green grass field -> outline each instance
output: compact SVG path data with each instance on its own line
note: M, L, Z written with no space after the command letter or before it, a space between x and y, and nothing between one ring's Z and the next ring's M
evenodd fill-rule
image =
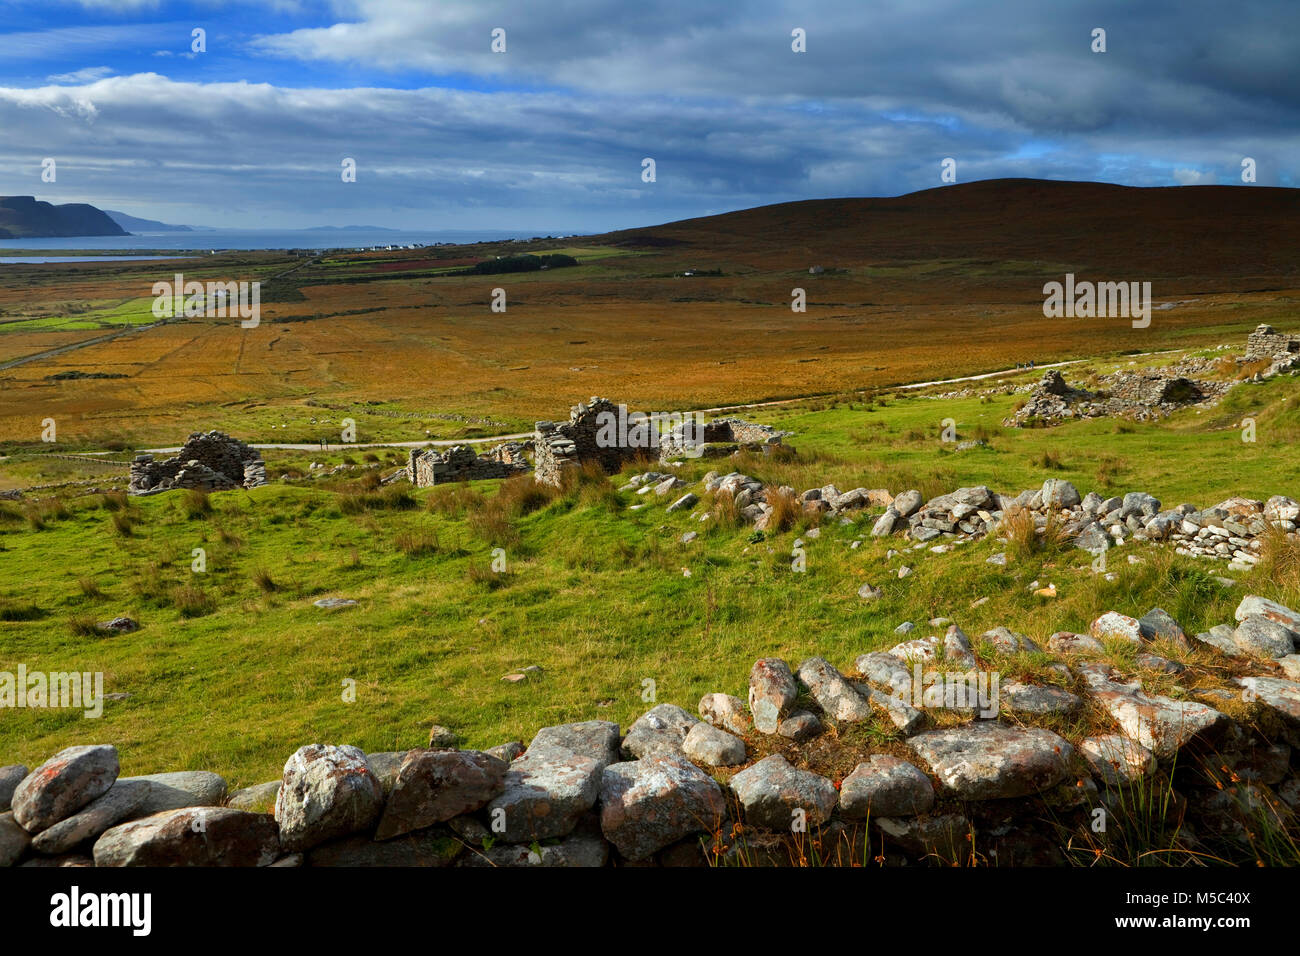
M127 501L98 495L0 504L0 670L103 671L106 693L126 693L93 722L70 710L10 710L0 724L0 762L38 763L64 746L96 740L118 745L125 773L210 768L239 786L276 778L287 755L306 741L349 742L374 752L422 745L433 722L452 727L474 748L523 739L545 724L602 717L626 726L650 706L642 694L653 680L657 699L691 709L707 691L743 694L749 668L758 656L822 656L846 670L858 654L896 644L895 625L945 615L973 635L1002 624L1041 640L1058 629L1081 630L1106 609L1139 615L1159 604L1190 632L1225 622L1248 589L1296 606L1296 583L1257 569L1229 590L1213 580L1225 567L1130 543L1111 555L1112 583L1091 572L1091 555L1072 549L1017 556L1004 568L985 561L1008 546L990 538L937 556L866 536L877 512L863 513L849 526L830 521L806 547L807 571L791 570L792 547L801 527L765 536L664 512L665 502L616 491L623 479L589 480L557 496L523 494L517 479L498 500L498 481L434 489L372 488L405 453L383 452L372 476L297 482L209 497L172 493ZM1143 489L1166 502L1208 506L1232 495L1296 494L1300 464L1289 452L1300 432L1300 380L1284 377L1235 389L1219 408L1150 425L1098 420L1025 431L1000 426L1022 396L1005 394L941 400L913 394L816 401L756 410L745 417L791 429L797 457L688 462L680 472L688 480L733 468L800 489L826 484L923 490L928 496L976 483L1011 494L1055 476L1106 494ZM142 622L137 634L99 637L86 624L123 613ZM272 474L343 455L267 454ZM938 439L945 419L955 419L959 439L984 438L988 446L959 452ZM504 683L501 676L534 663L545 673L523 684ZM311 602L332 596L356 599L358 606L326 612ZM1051 679L1034 660L1004 662L1005 669ZM864 581L884 588L882 600L866 605L855 593ZM1237 424L1247 415L1257 419L1257 442L1243 443ZM1031 581L1055 584L1060 596L1049 601L1030 593ZM492 572L493 548L504 548L507 572ZM194 572L195 549L203 549L207 570ZM346 682L355 682L355 703L344 702Z

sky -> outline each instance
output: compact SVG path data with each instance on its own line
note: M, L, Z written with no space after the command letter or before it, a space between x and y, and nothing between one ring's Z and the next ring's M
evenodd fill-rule
M1300 0L983 0L214 0L0 0L0 195L33 195L51 202L82 202L168 222L224 228L292 228L360 224L412 229L496 229L556 235L634 227L798 199L896 195L943 185L944 160L951 159L956 182L1020 176L1155 186L1242 183L1243 159L1253 159L1256 185L1295 186L1300 178ZM355 182L344 182L345 159L356 161ZM41 179L52 158L55 182Z

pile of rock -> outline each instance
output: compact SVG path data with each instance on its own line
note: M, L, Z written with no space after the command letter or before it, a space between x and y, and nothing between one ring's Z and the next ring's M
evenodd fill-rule
M1194 380L1167 369L1138 372L1117 372L1105 378L1103 389L1093 392L1068 385L1058 370L1045 371L1042 379L1032 390L1026 403L1003 423L1014 428L1030 424L1055 423L1063 420L1103 417L1125 417L1144 421L1166 417L1176 410L1192 406L1208 406L1218 401L1231 387L1233 383L1200 379Z
M259 453L250 446L219 431L191 434L176 456L159 462L147 454L138 455L130 466L129 495L148 495L176 489L193 489L215 491L257 487L266 484L265 465Z
M531 467L525 455L523 443L508 442L495 446L480 456L470 445L458 444L443 452L415 449L410 450L406 474L412 484L421 487L453 482L505 478L527 472Z
M1277 333L1271 325L1261 324L1248 337L1244 361L1250 363L1268 359L1272 364L1262 375L1267 376L1300 368L1300 335L1290 335Z
M1083 634L1057 631L1041 644L1003 627L970 640L959 627L858 657L851 677L817 656L793 669L781 658L761 658L750 671L747 700L721 693L705 694L695 715L674 704L658 704L627 728L599 720L541 728L527 748L517 742L483 751L457 751L455 734L436 726L428 748L372 755L350 746L310 744L291 755L280 779L229 795L216 774L188 773L119 779L117 750L106 745L70 747L31 773L23 766L0 767L0 865L411 866L508 866L703 865L709 862L778 862L804 832L833 837L868 820L893 861L967 860L974 844L1004 864L1060 862L1061 834L1044 824L1043 801L1072 826L1087 828L1097 806L1116 806L1116 788L1177 762L1179 798L1187 800L1186 833L1222 835L1250 825L1245 808L1267 797L1284 818L1300 808L1295 746L1300 748L1300 658L1294 652L1300 613L1253 595L1242 601L1232 653L1258 672L1182 690L1178 699L1145 690L1140 676L1120 673L1101 659L1115 645L1134 644L1138 668L1178 674L1185 666L1161 655L1193 647L1175 620L1157 608L1139 620L1108 611ZM807 768L814 738L831 728L879 719L892 733L891 753L858 746L854 769L837 781ZM1113 719L1117 731L1069 740L1034 722L1081 712L1086 696ZM1049 683L1000 682L1000 661L1027 652L1050 655ZM1235 700L1258 707L1250 721L1237 722L1224 707ZM969 696L953 693L957 678L980 688ZM1291 651L1278 659L1273 639L1284 633ZM713 774L739 767L724 786ZM1195 640L1219 648L1212 634Z

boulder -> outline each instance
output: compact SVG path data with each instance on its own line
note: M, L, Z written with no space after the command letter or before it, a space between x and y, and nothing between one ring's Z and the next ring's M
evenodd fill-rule
M821 722L814 714L806 711L796 711L786 718L782 720L778 727L777 734L798 743L802 743L819 735L823 729Z
M743 740L707 723L701 722L692 726L683 743L682 749L686 757L694 761L712 766L732 766L742 764L746 761L745 745Z
M829 819L837 803L838 795L832 782L815 773L796 769L782 755L774 754L759 761L732 777L729 784L740 803L747 823L775 830L789 831L793 823L801 818L808 827L819 825Z
M798 685L786 662L773 657L757 660L750 671L748 701L755 728L760 732L770 734L775 733L782 717L786 716L798 695Z
M595 868L606 866L609 855L609 843L599 835L587 834L576 834L562 841L539 846L497 844L488 849L463 854L456 865L471 867L526 867Z
M844 722L855 722L869 719L872 712L870 704L843 675L823 658L813 657L804 661L799 667L798 676L829 719Z
M1300 634L1300 614L1283 605L1256 595L1247 595L1240 603L1235 613L1235 619L1240 622L1251 616L1261 616L1288 629L1294 633Z
M1107 786L1118 786L1131 784L1144 777L1154 773L1157 767L1157 759L1151 751L1134 741L1118 734L1108 734L1100 736L1085 738L1080 744L1080 751L1097 777Z
M983 721L964 726L930 731L911 738L907 743L939 779L945 790L959 799L970 800L996 799L1028 796L1054 787L1067 778L1073 749L1068 742L1046 729L1013 727L993 721Z
M110 745L85 745L66 748L23 779L15 789L12 798L12 811L16 822L31 834L35 834L72 815L109 790L117 778L119 766L116 748Z
M0 814L0 868L14 866L23 857L31 843L31 836L15 820L12 812L7 811Z
M1286 627L1262 615L1249 615L1241 620L1233 634L1233 641L1244 653L1250 656L1263 659L1272 659L1291 655L1295 651L1294 633Z
M335 838L370 829L378 818L383 806L382 786L369 766L364 753L356 747L313 744L300 748L287 761L275 808L275 820L279 823L282 843L286 852L296 852L308 849Z
M874 754L867 762L859 763L841 783L839 802L841 816L851 820L873 817L897 817L928 813L935 801L933 786L928 776L910 763L890 755Z
M200 806L218 806L224 802L227 792L227 782L219 775L205 771L181 771L120 778L124 782L145 782L151 784L143 803L132 812L131 819L138 819L166 810Z
M374 838L381 841L445 822L459 815L480 809L502 790L508 765L497 758L478 751L411 750L403 761L395 784L384 808Z
M226 806L231 808L254 812L273 812L275 802L281 786L281 780L276 780L233 791L227 799Z
M1137 645L1142 644L1141 633L1141 626L1137 619L1111 611L1102 615L1093 622L1090 628L1090 635L1100 641L1117 640Z
M681 755L682 745L691 728L700 721L681 707L671 704L660 704L653 708L632 724L622 744L621 753L627 759L642 758L661 753Z
M96 838L113 826L128 818L143 804L151 789L150 782L119 779L108 791L77 812L37 834L33 841L33 849L41 854L56 855L70 852L84 842Z
M891 506L898 515L903 518L908 518L918 510L924 502L924 498L918 490L908 490L895 497Z
M13 795L18 785L30 772L28 766L16 764L0 767L0 813L10 810Z
M276 860L280 853L276 822L271 816L221 807L193 807L170 810L113 827L100 836L94 845L95 866L202 866L267 866Z
M597 760L602 768L620 760L620 729L618 724L610 721L595 720L544 727L537 732L530 746L544 749L558 747Z
M600 824L605 837L628 861L640 861L691 834L716 831L727 811L721 788L712 778L688 762L675 756L654 756L643 760L613 764L603 771L600 789ZM724 733L701 723L713 733Z
M744 701L737 697L719 693L713 693L702 696L698 709L702 719L712 725L742 736L752 730L752 722Z
M493 822L493 831L505 843L527 843L566 836L572 832L583 815L591 810L597 799L603 766L599 759L575 753L559 746L543 747L532 746L524 755L510 764L504 780L504 791L487 804L487 815Z

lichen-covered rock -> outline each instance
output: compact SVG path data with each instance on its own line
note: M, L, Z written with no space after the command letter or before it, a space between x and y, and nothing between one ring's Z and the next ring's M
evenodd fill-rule
M1048 640L1048 649L1057 654L1087 656L1099 656L1105 653L1104 645L1093 636L1062 631L1051 635Z
M81 844L98 836L113 826L126 819L146 800L151 788L150 782L119 779L108 791L77 812L37 834L33 841L33 850L46 855L56 855L69 852Z
M1158 763L1154 753L1137 742L1117 734L1108 734L1100 736L1085 738L1080 744L1080 752L1088 762L1095 775L1107 786L1118 786L1130 784L1155 772Z
M1300 683L1270 676L1253 676L1235 679L1234 683L1243 688L1260 703L1273 712L1282 722L1289 734L1288 741L1292 746L1300 747Z
M977 800L1028 796L1055 786L1067 777L1073 749L1068 742L1046 729L1012 727L993 721L983 721L959 727L930 731L910 738L908 744L938 778L945 789L958 799Z
M234 791L228 797L226 805L232 808L254 812L268 812L273 813L275 803L281 784L281 780L275 780Z
M206 771L179 771L120 778L122 782L145 782L151 785L143 803L132 812L131 819L138 819L166 810L200 806L217 806L223 803L227 794L227 783L220 775Z
M1283 605L1256 595L1247 595L1240 603L1235 613L1235 619L1240 622L1251 616L1261 616L1288 629L1294 633L1300 633L1300 614Z
M66 748L23 779L15 789L12 799L12 809L15 821L30 834L36 834L75 813L109 790L117 778L119 766L116 748L110 745L86 745Z
M773 754L732 776L729 785L741 804L746 822L752 825L787 831L798 821L810 827L826 822L836 806L838 795L831 781L815 773L796 769L781 755Z
M640 861L693 833L714 831L725 814L725 802L721 788L714 780L690 763L674 756L656 756L644 760L614 764L604 770L600 791L602 833L630 861Z
M1136 645L1141 645L1141 626L1137 619L1111 611L1102 615L1093 622L1090 628L1090 635L1100 641L1115 640L1122 641Z
M1242 619L1233 633L1233 641L1243 652L1253 657L1263 659L1273 659L1287 656L1295 651L1294 633L1286 627L1262 615L1249 615Z
M622 744L621 753L626 759L643 758L658 754L681 754L684 741L690 730L699 720L681 707L671 704L658 704L632 724Z
M508 765L497 758L477 751L411 750L403 761L395 784L385 806L374 839L382 841L450 820L455 817L481 808L502 790Z
M378 818L383 806L383 796L381 784L369 766L364 753L356 747L314 744L301 747L287 761L275 808L275 820L279 823L282 842L286 851L295 852L308 849L331 839L370 829Z
M537 732L531 745L541 748L559 747L597 760L603 767L619 761L620 729L617 723L600 720L589 721L544 727Z
M1139 619L1140 636L1147 641L1164 641L1172 643L1184 651L1192 650L1191 644L1182 628L1170 614L1158 606L1149 611Z
M799 680L803 682L828 718L843 722L856 722L869 719L873 713L870 704L840 672L822 657L812 657L801 663L798 672Z
M741 736L753 729L752 721L746 708L745 702L735 696L719 693L711 693L703 696L699 703L698 710L703 720L712 725Z
M691 760L711 766L732 766L742 764L746 761L746 753L744 741L737 737L707 723L702 722L694 725L683 742L683 753Z
M749 682L748 701L755 729L763 733L772 734L776 732L781 718L787 715L798 696L798 685L786 661L774 658L765 658L756 661L751 670Z
M1010 682L1000 687L1000 703L1005 709L1015 713L1038 715L1066 715L1076 712L1083 702L1077 695L1056 687L1026 684L1019 682Z
M970 836L972 827L970 821L962 814L942 814L935 816L899 818L880 817L874 820L876 827L893 843L910 855L920 858L936 858L945 863L962 863L969 857L971 850Z
M559 746L543 747L532 746L524 755L511 763L504 780L504 791L487 804L486 812L500 840L509 843L524 843L566 836L573 831L581 817L592 808L597 799L603 767L598 759L575 753Z
M824 730L821 721L813 713L806 711L796 711L786 718L782 720L778 727L778 734L797 743L802 743L819 735Z
M113 827L100 836L94 846L95 866L268 866L280 855L276 823L269 815L218 807L194 807L170 810Z
M1041 649L1030 639L1024 635L1014 632L1003 626L999 626L983 633L980 638L983 642L992 646L1000 653L1007 654L1037 652Z
M1177 700L1157 695L1148 695L1136 686L1093 677L1090 681L1090 693L1118 723L1123 734L1150 750L1160 759L1171 759L1184 745L1199 735L1212 735L1226 724L1227 717L1205 704L1194 701Z
M841 815L847 819L862 819L868 817L899 817L927 813L935 802L933 786L929 778L912 764L890 755L874 754L867 762L859 763L841 783L839 802Z

